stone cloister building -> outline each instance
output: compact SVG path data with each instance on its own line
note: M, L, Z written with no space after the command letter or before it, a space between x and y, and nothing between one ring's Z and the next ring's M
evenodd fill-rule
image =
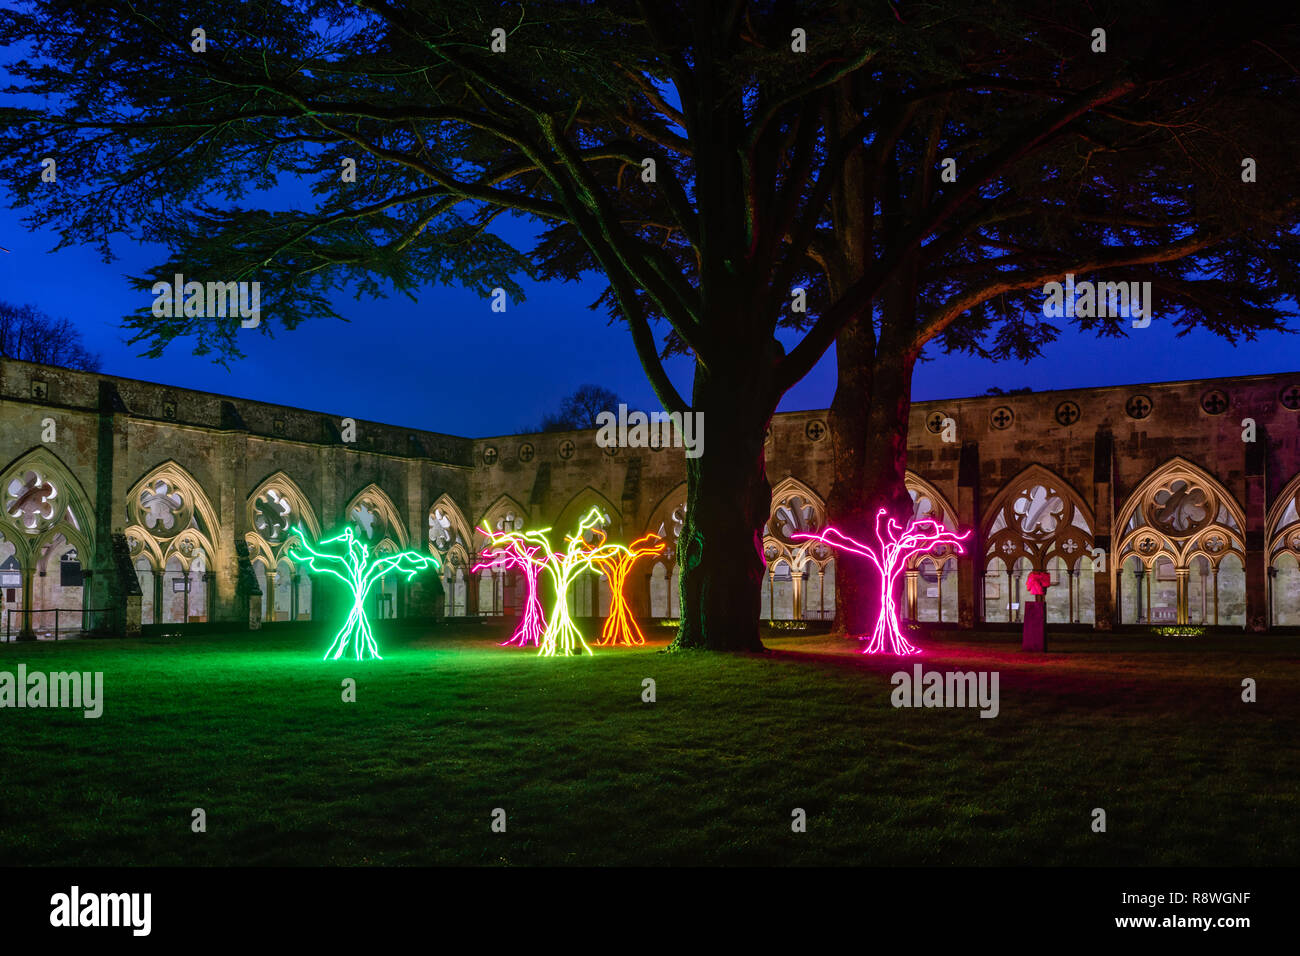
M674 543L686 499L681 448L599 448L593 430L477 438L350 420L328 414L7 359L0 361L0 495L0 585L6 634L32 636L60 628L132 633L141 627L212 622L229 627L257 627L326 615L331 594L290 557L296 527L314 538L348 524L377 550L421 549L440 557L442 570L409 583L386 579L373 597L380 616L510 616L520 611L522 584L513 574L470 570L485 539L475 528L553 527L560 537L595 505L613 539L626 541L652 530ZM923 555L908 571L905 599L910 617L962 626L1019 620L1029 570L1049 571L1048 620L1094 626L1182 624L1258 629L1300 626L1300 373L924 401L912 407L908 485L918 514L973 533L965 554ZM771 619L829 619L834 613L834 555L791 536L823 525L832 451L824 411L778 413L766 445L773 508L764 534L768 573L761 614ZM672 619L679 611L672 547L662 559L637 565L631 582L633 604L644 615ZM603 615L609 603L602 579L594 573L579 582L574 597L579 615Z

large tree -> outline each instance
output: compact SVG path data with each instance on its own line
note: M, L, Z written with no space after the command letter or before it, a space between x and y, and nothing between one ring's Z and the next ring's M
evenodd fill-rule
M1049 147L1091 110L1135 108L1183 67L1164 58L1128 63L1122 72L1028 96L1015 75L975 97L963 140L972 152L957 182L920 202L864 192L854 165L895 179L925 176L922 160L892 147L973 68L967 36L977 26L958 4L924 6L905 18L882 2L539 2L520 6L478 2L251 2L238 5L141 0L87 5L32 0L0 21L0 43L31 43L32 59L13 68L24 104L0 113L0 169L38 225L58 225L66 242L96 242L107 252L117 232L163 242L173 254L138 282L143 289L178 272L204 280L261 280L266 328L332 312L330 295L343 284L368 293L453 280L487 293L521 269L556 275L588 266L601 270L660 402L670 411L701 411L711 423L704 456L688 460L688 515L679 542L683 615L677 646L757 650L762 527L769 507L764 432L781 397L853 322L862 336L884 294L903 299L922 271L918 257L950 253L994 189L1025 159ZM223 357L238 355L239 322L142 314L131 322L155 354L180 335ZM494 235L490 225L505 210L553 225L531 258ZM314 208L251 190L287 177L310 179L319 197ZM688 351L695 363L689 401L664 371L663 351ZM818 239L850 215L842 240L860 247L842 263L830 263ZM790 306L793 287L806 287L814 307L801 313ZM59 162L58 189L40 180L45 156ZM894 334L882 355L905 354L915 341ZM997 49L1034 41L1004 30ZM889 241L863 241L878 220ZM340 180L347 161L357 162L356 182ZM796 337L788 353L777 338L782 327ZM1088 58L1086 33L1073 57Z
M712 423L704 455L688 460L688 515L679 543L683 615L677 645L759 650L760 533L770 502L763 457L764 431L784 391L807 371L829 342L787 357L774 337L809 240L851 141L824 142L819 105L828 87L879 52L869 22L841 24L836 4L541 2L522 5L446 0L435 2L103 2L90 5L31 0L0 20L0 42L30 44L30 57L11 66L22 104L0 113L0 169L34 224L57 226L65 242L95 243L107 254L117 233L166 245L171 257L137 280L142 291L179 273L198 281L261 281L264 329L333 313L330 294L345 282L365 294L441 280L518 293L508 277L533 263L489 230L504 209L571 227L609 283L658 398L670 412L701 412ZM203 316L160 317L145 311L129 323L154 355L182 335L223 359L239 354L240 323ZM696 367L689 401L664 370L652 319L665 320L669 346L690 350ZM307 205L263 190L288 177L312 180L319 202ZM839 312L849 315L889 270L884 264L847 294ZM57 186L41 179L45 157L57 161ZM339 176L350 160L358 164L355 183Z
M833 221L814 246L833 291L848 287L883 254L903 246L899 268L875 301L845 323L837 335L837 388L830 413L836 472L827 507L834 524L860 536L868 531L880 506L905 520L912 512L905 484L912 369L925 347L971 352L992 359L1034 359L1065 323L1044 318L1044 284L1074 273L1079 281L1151 282L1155 302L1153 322L1173 324L1182 336L1197 326L1221 335L1229 345L1267 330L1287 329L1299 290L1300 185L1291 173L1300 144L1300 77L1295 16L1263 17L1214 4L1194 5L1167 17L1150 5L1081 6L1045 13L1039 4L1010 4L972 20L946 57L931 59L925 70L860 72L836 84L833 107L843 125L889 103L896 122L882 125L870 148L854 153L832 193ZM869 633L878 603L873 570L849 556L837 566L839 627L849 633ZM1133 348L1148 348L1129 314L1075 317L1073 323L1104 336L1132 335ZM926 22L910 21L896 26L900 48L923 49ZM947 207L937 230L923 225Z

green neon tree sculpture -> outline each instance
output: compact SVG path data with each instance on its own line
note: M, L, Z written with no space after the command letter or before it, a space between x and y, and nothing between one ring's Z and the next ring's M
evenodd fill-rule
M578 644L588 655L593 653L569 615L568 600L569 590L580 571L591 569L594 562L611 558L625 549L620 546L605 543L605 534L596 527L604 518L595 506L580 521L575 536L565 538L569 545L569 551L558 553L553 551L546 536L548 529L521 532L521 537L538 545L543 557L534 560L542 564L554 588L555 602L540 640L539 656L573 655ZM588 532L594 532L600 539L588 548L585 539Z
M293 560L305 563L314 572L331 574L345 582L352 592L353 602L346 622L336 634L324 660L337 660L346 656L356 660L382 659L364 608L364 603L373 585L391 570L406 575L407 581L431 565L437 571L441 565L437 558L412 551L406 551L372 557L368 546L358 541L351 527L345 527L341 533L319 542L320 547L343 542L338 553L325 553L312 547L303 528L295 527L293 531L303 551L290 548L289 553Z

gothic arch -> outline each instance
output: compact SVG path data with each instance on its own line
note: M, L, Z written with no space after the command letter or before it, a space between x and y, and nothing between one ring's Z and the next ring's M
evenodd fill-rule
M1281 491L1270 507L1267 518L1268 538L1268 547L1267 552L1271 560L1284 552L1290 552L1300 558L1300 473L1297 473Z
M1282 490L1269 508L1266 526L1268 530L1267 548L1268 572L1266 579L1269 597L1268 604L1274 625L1293 626L1300 624L1300 474L1297 474Z
M620 540L623 532L621 513L606 496L590 486L586 486L569 500L559 513L553 524L553 541L558 549L565 535L572 534L579 522L593 506L610 518L608 524L601 527L613 540Z
M1060 558L1069 570L1076 568L1089 554L1093 546L1093 515L1077 491L1067 482L1048 468L1035 464L1025 469L1003 487L993 500L984 517L985 567L997 556L1009 567L1022 558L1028 561L1032 570L1045 572L1052 558Z
M802 568L810 557L820 566L831 557L830 550L819 543L792 539L793 534L814 532L824 527L826 522L826 512L824 500L805 483L789 475L773 488L768 520L763 526L763 541L765 562L770 566L781 560L787 561L791 567Z
M298 537L290 529L295 526L302 526L314 541L321 539L321 528L308 498L298 485L283 471L277 471L258 484L246 500L246 520L250 531L244 535L252 553L261 553L273 569L281 558L288 560L287 553Z
M905 474L905 485L912 502L912 517L913 521L934 520L947 530L959 531L955 510L941 491L927 480L909 470ZM908 570L924 571L923 565L936 569L935 573L941 573L947 568L955 553L951 545L944 545L932 551L912 555L907 561Z
M0 488L3 492L5 505L3 518L5 537L14 547L16 559L25 567L61 534L88 561L93 554L94 536L93 514L86 494L80 483L60 458L44 445L34 447L8 464L0 474Z
M377 484L371 483L354 495L344 510L344 521L354 527L362 543L374 548L386 538L395 540L399 550L404 550L408 543L406 529L399 512L388 495Z
M443 493L429 507L426 544L430 553L442 559L444 565L466 566L469 561L469 549L474 538L463 512L450 495Z
M913 503L913 520L920 520L931 518L939 522L944 528L955 531L959 530L957 526L956 511L947 498L937 487L911 470L905 472L905 484Z
M685 517L687 497L687 483L683 481L664 495L653 508L644 529L643 533L656 533L667 542L667 547L664 554L655 559L656 563L661 563L670 568L676 561L677 542Z
M217 513L200 484L190 472L173 460L168 460L149 470L133 487L127 496L126 509L128 523L141 527L157 541L175 538L188 528L196 528L209 543L217 539L219 524Z
M1244 514L1231 494L1212 474L1184 457L1176 457L1153 469L1131 494L1118 515L1114 567L1116 590L1121 599L1121 618L1125 623L1244 624L1245 553L1244 540Z
M1244 513L1230 492L1210 473L1186 458L1175 457L1153 470L1136 488L1120 511L1115 526L1119 531L1115 552L1117 566L1132 556L1151 569L1161 552L1170 557L1176 568L1186 568L1194 556L1204 556L1214 568L1231 552L1244 561Z
M245 541L248 546L250 562L254 563L260 560L267 566L272 568L276 567L276 552L258 533L248 531L245 535ZM289 560L286 553L286 560Z
M475 526L473 554L478 554L486 538L482 530L485 523L491 530L522 530L530 523L528 513L514 498L507 494L501 494L482 514Z
M150 563L154 570L160 570L164 563L163 549L146 529L136 524L125 528L125 534L130 550L130 555L133 560L143 557Z

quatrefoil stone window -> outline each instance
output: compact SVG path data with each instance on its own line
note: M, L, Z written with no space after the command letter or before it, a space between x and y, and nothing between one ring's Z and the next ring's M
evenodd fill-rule
M440 508L435 508L433 512L429 517L429 540L439 552L445 552L454 544L460 541L459 535L454 530L452 518Z
M1186 480L1178 479L1156 493L1153 499L1155 504L1154 521L1180 534L1194 530L1206 521L1210 512L1209 498L1204 489L1190 485Z
M288 500L277 489L268 489L264 494L259 496L254 505L254 523L257 530L269 541L278 541L290 526L292 509Z
M371 502L367 500L362 500L352 510L352 518L368 540L373 540L383 528L383 520Z
M150 529L159 531L176 529L178 515L184 507L184 499L180 492L173 490L168 482L160 479L141 493L140 508L144 525Z
M773 511L772 519L768 524L769 533L788 544L792 543L792 535L796 533L809 533L817 530L817 520L815 507L801 495L792 495L779 503Z
M1020 517L1020 530L1026 535L1053 534L1065 509L1065 502L1060 496L1050 493L1048 489L1042 485L1036 485L1025 494L1018 498L1014 505L1015 514Z
M495 525L495 530L499 533L522 531L524 527L524 523L523 519L517 516L512 512L507 512L502 518L498 519Z
M56 511L57 486L35 470L30 470L11 480L7 488L8 498L5 512L27 532L37 532L54 520Z

